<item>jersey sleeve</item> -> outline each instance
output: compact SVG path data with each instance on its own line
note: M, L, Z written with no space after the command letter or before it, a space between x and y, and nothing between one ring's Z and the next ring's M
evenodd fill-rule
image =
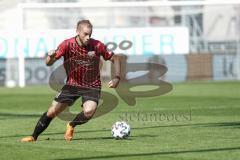
M114 54L114 53L107 50L107 48L103 43L99 42L98 45L98 49L100 54L104 59L106 61L111 59Z
M63 41L58 47L56 51L56 55L55 58L58 59L62 57L60 56L63 56L66 52L66 45L67 47L66 41Z

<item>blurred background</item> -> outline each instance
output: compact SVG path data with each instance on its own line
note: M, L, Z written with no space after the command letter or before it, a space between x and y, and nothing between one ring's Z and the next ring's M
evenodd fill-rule
M44 62L45 54L49 49L56 49L60 42L75 35L75 29L78 21L84 19L89 19L93 24L94 28L92 37L100 40L107 44L113 41L117 46L110 45L107 47L114 48L116 54L121 53L123 62L123 79L128 80L132 78L148 72L148 67L147 63L159 63L167 66L168 71L161 79L171 82L197 81L201 80L208 81L217 81L240 80L240 12L239 8L240 4L238 0L232 1L215 0L189 1L181 0L177 1L165 0L157 0L153 1L145 0L56 0L0 0L0 86L14 87L18 86L22 87L30 85L48 84L48 79L52 72L60 63L58 63L51 67L47 67ZM147 67L136 73L131 73L130 63L145 63ZM103 79L109 79L111 72L111 63L104 63L102 70ZM128 40L133 44L129 47L126 47ZM152 73L157 75L158 70L156 67Z

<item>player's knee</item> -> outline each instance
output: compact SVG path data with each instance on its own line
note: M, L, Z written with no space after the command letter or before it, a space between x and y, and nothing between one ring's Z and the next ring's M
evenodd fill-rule
M86 101L83 105L83 111L85 116L90 119L94 114L96 112L97 104L96 102L92 101Z
M58 109L56 108L58 107L52 106L48 109L47 115L48 117L55 118L59 113Z
M86 107L84 110L84 115L88 118L90 119L94 114L96 110L96 108L92 107Z
M55 118L57 115L58 114L55 110L49 109L47 113L47 116L53 118Z
M65 109L66 109L67 106L68 108L68 104L64 103L60 103L55 101L54 100L52 104L49 108L47 114L49 117L53 118L57 116L59 114Z

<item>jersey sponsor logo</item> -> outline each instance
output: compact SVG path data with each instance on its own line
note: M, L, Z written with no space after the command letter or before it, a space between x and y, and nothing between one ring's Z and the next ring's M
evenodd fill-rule
M93 61L85 60L74 60L77 64L83 66L87 67L92 65L95 63Z
M93 58L95 55L95 51L90 51L86 54L91 58Z

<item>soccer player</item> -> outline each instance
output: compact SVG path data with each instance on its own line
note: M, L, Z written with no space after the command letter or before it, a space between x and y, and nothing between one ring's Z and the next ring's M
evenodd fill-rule
M81 125L89 121L93 116L97 108L100 96L101 88L100 73L99 64L101 55L105 60L109 60L114 63L115 73L115 77L108 83L108 87L112 88L116 88L118 86L120 79L120 59L118 55L114 55L113 52L107 51L106 46L101 42L97 40L91 38L92 30L92 23L88 20L82 20L77 23L76 36L65 40L58 46L57 50L49 51L46 60L46 65L49 66L53 65L56 61L62 57L64 57L64 67L67 75L67 79L66 83L61 90L54 99L47 112L43 113L36 125L32 135L21 139L22 142L31 142L36 141L38 137L48 126L53 119L60 113L65 109L70 106L81 96L82 98L82 103L83 111L76 116L71 122L67 123L67 128L64 137L66 141L71 141L73 137L74 129L77 125Z

